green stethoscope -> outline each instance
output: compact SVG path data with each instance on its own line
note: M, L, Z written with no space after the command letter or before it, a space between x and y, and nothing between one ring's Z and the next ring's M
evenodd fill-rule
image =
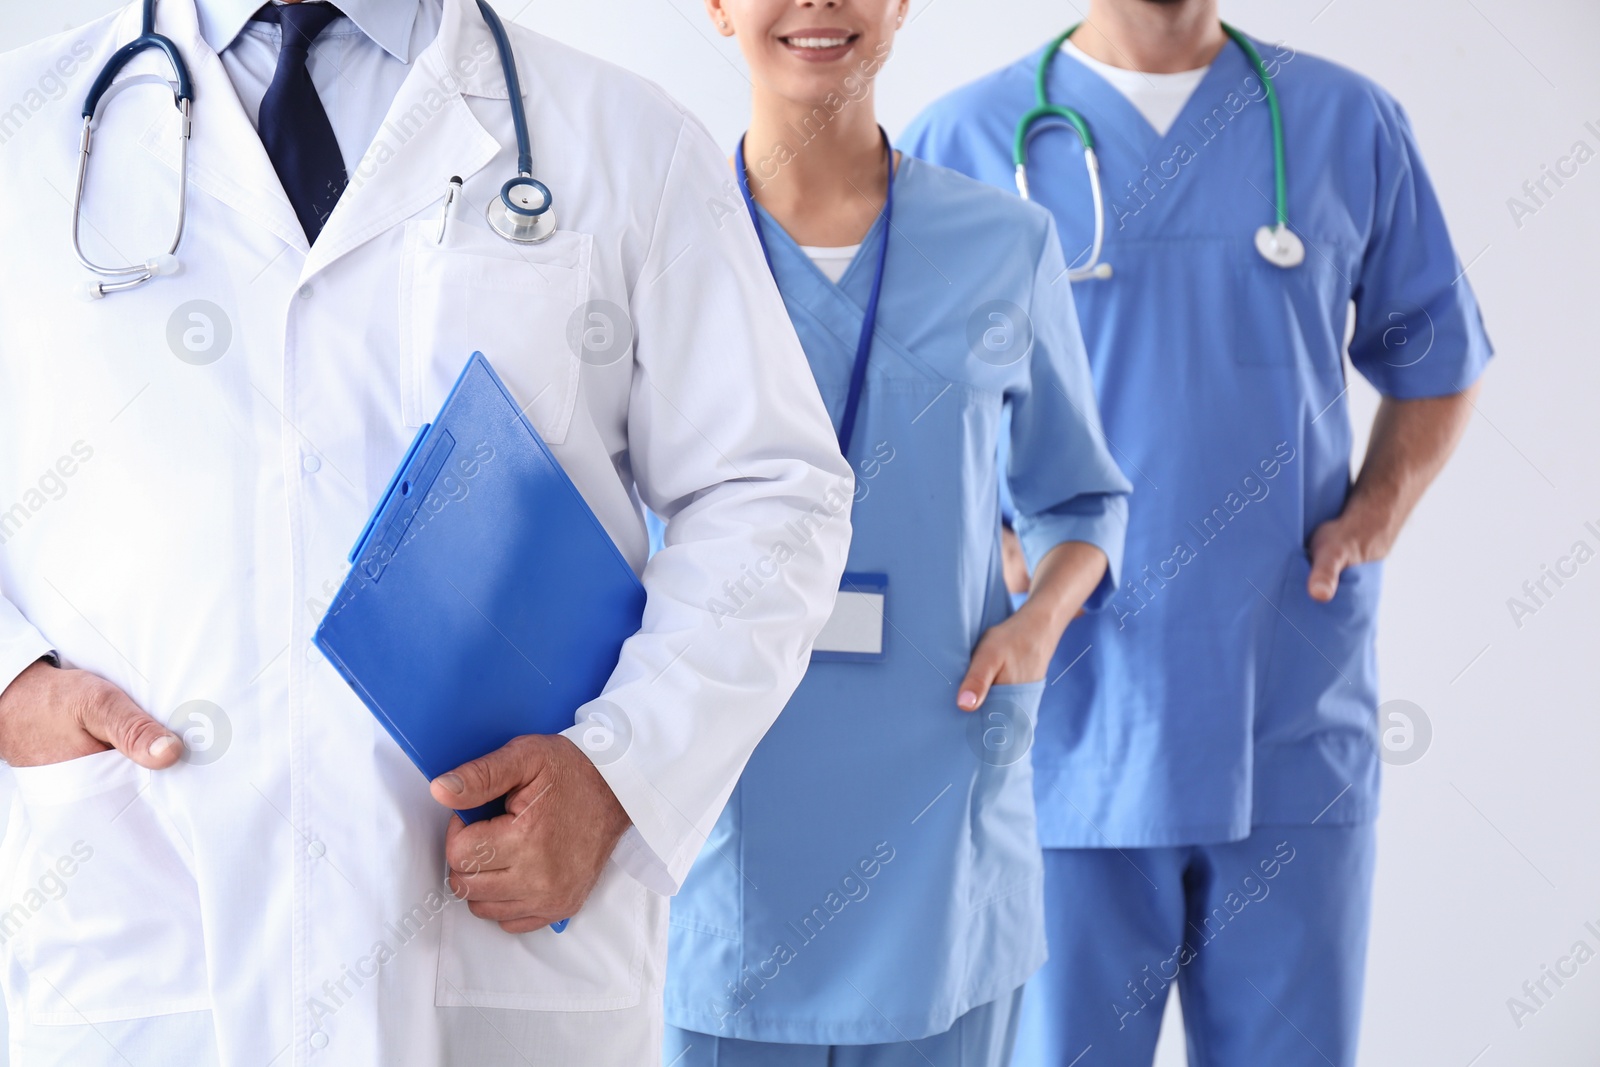
M1094 137L1085 118L1073 108L1050 103L1046 81L1055 57L1080 24L1075 24L1052 41L1040 60L1036 76L1036 105L1020 119L1015 133L1013 150L1017 190L1024 199L1030 198L1027 170L1028 141L1042 120L1061 119L1071 126L1082 143L1095 214L1095 233L1087 264L1069 271L1069 280L1108 279L1112 274L1111 265L1100 261L1105 233L1105 209ZM1288 200L1283 128L1280 104L1272 78L1254 44L1234 27L1222 22L1223 31L1243 50L1263 85L1271 119L1275 188L1275 224L1260 226L1255 235L1255 247L1268 262L1285 269L1299 266L1305 259L1304 244L1288 227Z

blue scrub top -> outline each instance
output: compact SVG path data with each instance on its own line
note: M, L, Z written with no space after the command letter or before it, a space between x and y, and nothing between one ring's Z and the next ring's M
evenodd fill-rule
M1169 132L1161 137L1119 91L1069 56L1057 56L1049 81L1051 101L1080 109L1097 138L1108 212L1104 257L1115 276L1073 286L1106 430L1119 463L1135 485L1122 585L1105 612L1071 625L1051 671L1072 670L1046 695L1035 752L1040 839L1048 847L1156 846L1241 840L1255 823L1359 823L1375 816L1378 782L1374 643L1381 563L1348 568L1331 605L1309 599L1306 543L1317 525L1340 514L1350 486L1351 438L1343 357L1348 307L1357 313L1349 354L1354 367L1387 397L1414 398L1454 394L1474 383L1492 352L1407 121L1396 101L1367 79L1321 59L1258 43L1282 99L1291 225L1307 246L1306 262L1288 271L1269 264L1253 248L1256 229L1274 218L1271 122L1261 83L1239 47L1225 46ZM1032 106L1039 51L935 103L905 134L904 149L1003 188L1015 189L1011 147L1016 120ZM1032 138L1029 170L1032 195L1055 215L1069 261L1088 251L1094 222L1080 145L1060 124Z
M1027 751L1043 683L998 687L977 714L958 710L955 695L979 636L1012 613L1001 572L998 449L1004 433L1012 458L1007 480L1025 550L1034 562L1063 541L1085 541L1120 560L1129 486L1104 445L1059 243L1049 213L949 171L906 157L898 171L887 268L866 384L851 452L857 482L848 570L887 574L886 659L879 663L817 661L752 759L672 908L666 1017L673 1026L737 1039L802 1044L884 1043L941 1033L966 1011L1016 990L1044 959L1040 860ZM883 228L881 217L836 287L763 212L777 282L836 426L842 412Z

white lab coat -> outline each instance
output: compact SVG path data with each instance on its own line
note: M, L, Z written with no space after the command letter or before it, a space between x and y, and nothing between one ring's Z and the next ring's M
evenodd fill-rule
M0 852L0 949L15 1065L118 1063L148 1053L187 1064L643 1064L657 1057L666 909L752 750L796 685L835 593L848 539L849 471L719 152L700 125L649 84L526 31L514 31L539 176L555 191L561 231L543 246L510 246L488 230L482 209L516 167L504 76L472 0L446 0L439 37L420 59L315 248L310 249L220 62L199 37L192 0L161 0L158 26L189 59L196 87L188 229L180 275L92 304L75 298L89 278L70 251L70 208L82 96L106 56L138 33L135 9L0 58L0 100L26 102L0 121L0 235L11 250L0 267L0 684L47 649L114 681L162 720L180 713L200 760L151 775L114 752L13 773L19 790ZM601 769L634 821L593 897L565 934L509 935L446 898L442 849L447 813L430 799L423 779L309 643L351 546L404 449L474 348L489 354L650 592L643 631L629 642L606 693L632 725L621 756ZM113 100L96 136L84 240L94 256L122 262L161 250L176 199L176 113L163 89L142 85ZM604 322L575 316L588 300L628 309L636 344L605 353ZM640 501L669 518L668 546L649 563ZM443 247L433 241L450 176L467 181ZM573 323L600 330L585 361L568 341ZM70 68L66 92L39 91L42 76ZM147 56L129 74L162 69Z

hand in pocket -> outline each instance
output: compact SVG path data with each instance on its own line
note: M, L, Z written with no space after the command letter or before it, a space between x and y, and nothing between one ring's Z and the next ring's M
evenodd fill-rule
M115 748L139 765L155 771L176 764L182 752L182 740L136 705L118 686L87 671L57 668L42 660L25 669L0 695L0 758L14 767L32 767L60 763Z

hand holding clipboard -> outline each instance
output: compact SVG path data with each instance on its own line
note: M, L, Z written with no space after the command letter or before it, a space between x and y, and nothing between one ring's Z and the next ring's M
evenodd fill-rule
M556 734L573 725L577 709L601 695L627 639L640 628L645 589L482 354L474 353L433 423L420 430L349 557L353 567L317 630L315 642L393 739L431 782L435 798L457 809L462 825L451 825L450 847L500 841L505 851L481 860L481 894L504 893L505 909L473 891L474 912L511 915L516 880L501 863L527 863L523 807L508 815L502 785L517 798L518 777L538 796L540 773L560 777L579 803L604 804L593 788L609 790L580 750ZM603 809L583 832L605 836L613 830ZM460 792L436 780L453 773L463 778ZM515 933L524 922L497 919Z

